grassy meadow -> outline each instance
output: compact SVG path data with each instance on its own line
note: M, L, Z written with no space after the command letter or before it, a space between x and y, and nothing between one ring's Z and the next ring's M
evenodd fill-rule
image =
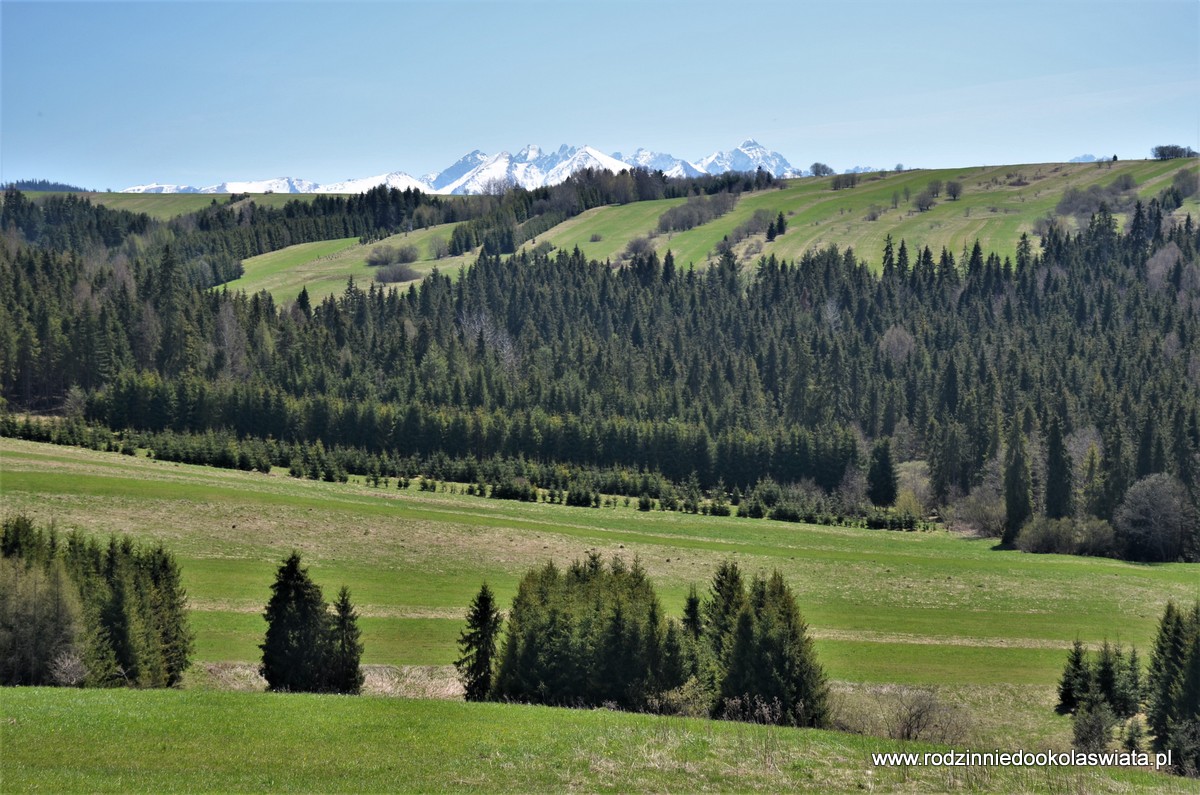
M1144 201L1157 195L1181 168L1196 166L1189 161L1126 161L1096 164L1038 164L911 171L861 175L856 188L832 191L832 177L787 180L782 187L743 195L731 213L689 231L657 236L657 217L681 200L666 200L590 211L549 231L538 239L569 249L578 244L589 257L616 257L632 237L656 234L652 242L661 255L670 249L679 265L701 265L714 258L716 244L760 209L784 214L789 226L785 235L768 244L763 234L747 239L736 248L742 258L771 253L790 261L808 250L832 245L850 247L873 264L879 260L887 236L930 247L936 255L943 246L957 256L978 238L984 251L1012 257L1022 233L1033 235L1034 222L1052 212L1067 189L1109 184L1121 174L1130 174L1137 184L1137 193ZM962 182L963 192L958 200L949 200L944 191L933 208L919 213L905 194L915 197L933 180ZM1195 196L1185 202L1182 212L1198 213L1200 202ZM866 220L872 206L880 212L876 221ZM594 233L603 237L599 244L586 245ZM892 209L892 194L898 194L898 206Z
M444 272L456 271L476 258L472 255L434 259L430 246L435 237L448 241L454 224L446 224L391 236L369 244L359 244L358 237L299 244L243 260L244 275L215 289L243 290L251 294L266 289L277 302L294 301L302 288L307 287L311 299L315 304L328 295L340 294L345 288L349 277L366 290L378 269L367 264L367 257L375 247L384 245L416 247L420 258L410 265L421 279L436 268ZM409 282L387 285L405 287Z
M992 540L963 538L944 531L904 533L667 513L522 504L441 492L372 488L361 482L334 484L207 468L4 439L0 441L0 486L5 514L20 513L101 536L120 531L169 546L181 564L197 638L195 684L204 685L204 671L239 663L252 670L265 627L261 614L277 565L296 548L329 598L346 583L362 617L366 665L424 666L448 679L467 603L485 578L507 605L524 570L551 559L562 566L592 550L642 560L668 612L678 615L691 583L703 590L720 560L735 559L747 573L779 569L795 590L827 673L854 702L869 704L873 694L897 685L933 686L971 713L971 738L1003 747L1070 747L1070 720L1054 714L1055 685L1072 640L1133 642L1146 655L1165 601L1200 599L1200 584L1193 567L996 551Z
M189 791L420 792L454 790L544 792L571 791L950 791L1050 791L1064 793L1188 792L1188 782L1140 770L1094 769L891 767L871 765L871 752L938 750L934 746L886 741L841 733L611 712L392 698L183 691L116 691L19 688L6 693L0 711L4 790L163 792Z

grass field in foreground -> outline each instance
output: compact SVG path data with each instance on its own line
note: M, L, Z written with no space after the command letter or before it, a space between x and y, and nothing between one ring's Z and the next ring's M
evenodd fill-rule
M897 767L873 766L871 752L941 750L934 746L894 742L840 733L588 710L384 698L185 691L93 691L62 689L11 689L0 699L3 791L101 792L248 791L358 792L475 790L543 792L566 791L920 791L1187 792L1192 782L1142 770L1110 768L1086 769Z
M945 532L901 533L652 512L523 504L457 495L296 480L285 476L226 471L5 439L0 440L0 486L5 514L20 512L99 535L120 531L165 543L181 561L200 661L256 661L264 627L261 614L276 567L295 548L330 597L342 583L348 585L362 616L367 664L449 665L467 604L485 578L507 604L523 571L550 559L564 566L590 549L642 560L669 614L678 615L690 583L704 589L719 561L731 557L748 573L779 569L793 587L831 678L861 685L898 683L942 686L979 707L980 734L989 738L1040 738L1061 748L1069 743L1069 720L1052 714L1054 687L1072 640L1136 642L1145 657L1165 600L1200 599L1200 582L1194 566L1133 564L1110 560L995 551L991 540L964 539Z

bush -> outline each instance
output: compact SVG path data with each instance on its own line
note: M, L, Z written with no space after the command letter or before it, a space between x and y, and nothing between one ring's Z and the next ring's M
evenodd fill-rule
M986 537L999 537L1003 535L1006 515L1003 497L994 484L984 483L973 489L969 495L957 501L953 506L952 515L953 523Z
M1197 543L1198 523L1197 511L1183 485L1170 474L1154 474L1140 480L1130 487L1114 516L1114 524L1118 540L1127 559L1145 561L1196 560L1198 556Z
M1079 750L1085 752L1100 752L1105 750L1111 741L1113 729L1117 722L1111 709L1106 702L1099 700L1088 700L1074 715L1072 726L1073 732L1073 745Z
M1187 146L1173 145L1159 145L1152 148L1152 155L1154 159L1163 160L1179 158L1188 158L1198 156L1196 151Z
M444 237L438 236L430 239L429 246L430 257L433 259L442 259L449 255L449 241Z
M394 264L381 267L374 274L375 281L382 283L396 283L412 281L421 278L420 274L410 265L406 264Z
M685 231L704 224L731 211L736 203L736 195L724 192L709 196L705 195L689 197L685 204L675 206L667 210L658 219L658 229L660 233L675 231Z
M622 257L627 260L631 260L637 257L650 255L653 251L653 245L647 236L639 236L630 240L622 253Z
M409 263L417 260L419 255L415 246L405 244L400 246L382 245L375 247L367 256L367 265L374 267L379 267L397 263Z
M1133 190L1137 185L1130 174L1120 174L1108 186L1091 185L1085 190L1070 188L1065 192L1054 210L1059 216L1074 215L1083 222L1099 210L1102 205L1106 205L1111 212L1123 212L1132 208L1137 198Z
M858 183L858 174L854 173L850 173L835 176L831 182L831 188L836 191L844 189L848 189L856 187Z
M1032 553L1049 553L1083 555L1107 557L1113 555L1116 549L1116 542L1112 526L1106 521L1092 518L1082 519L1065 518L1056 519L1040 516L1032 519L1021 528L1015 542L1018 549Z

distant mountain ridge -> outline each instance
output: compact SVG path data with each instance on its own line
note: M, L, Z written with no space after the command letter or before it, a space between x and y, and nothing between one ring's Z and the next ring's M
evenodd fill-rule
M661 170L669 177L693 177L737 171L751 172L761 168L780 178L801 176L804 172L793 167L782 154L768 149L751 138L734 149L716 152L696 162L640 148L626 157L619 152L608 155L590 146L560 146L557 150L547 151L535 145L527 146L514 155L506 151L490 156L478 149L468 153L444 170L427 174L419 178L402 171L324 184L289 177L252 181L228 181L207 187L154 183L125 188L124 193L361 193L379 185L446 195L479 194L515 185L530 189L558 184L585 168L617 172L631 168Z

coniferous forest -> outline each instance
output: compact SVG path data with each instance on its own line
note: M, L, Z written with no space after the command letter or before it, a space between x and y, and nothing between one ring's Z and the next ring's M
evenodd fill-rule
M448 479L479 484L480 493L536 499L538 487L571 504L598 504L601 493L643 498L646 507L720 511L805 521L876 520L893 499L908 517L953 519L1031 551L1085 552L1150 560L1197 559L1197 451L1200 447L1200 231L1192 221L1170 222L1157 199L1137 206L1123 225L1102 206L1076 234L1051 225L1041 239L1022 238L1013 261L981 250L932 251L915 241L888 241L884 251L813 250L797 261L738 262L727 252L713 268L693 270L649 251L615 267L569 251L503 256L511 239L454 279L436 273L404 291L348 284L340 296L316 300L305 291L289 302L213 289L243 256L312 237L382 232L430 213L440 222L463 207L417 193L378 189L358 198L292 203L280 210L215 207L166 224L71 197L32 202L13 189L5 194L0 252L0 374L5 434L88 443L102 428L125 435L111 446L149 446L161 457L252 469L285 466L296 476ZM475 211L474 230L518 230L540 194L517 190ZM586 175L540 196L572 210L613 199L619 182L588 182ZM751 182L694 185L693 192L756 188ZM67 424L31 421L29 412L65 414ZM897 472L906 462L923 462L897 491ZM643 178L648 198L664 195L663 185Z

